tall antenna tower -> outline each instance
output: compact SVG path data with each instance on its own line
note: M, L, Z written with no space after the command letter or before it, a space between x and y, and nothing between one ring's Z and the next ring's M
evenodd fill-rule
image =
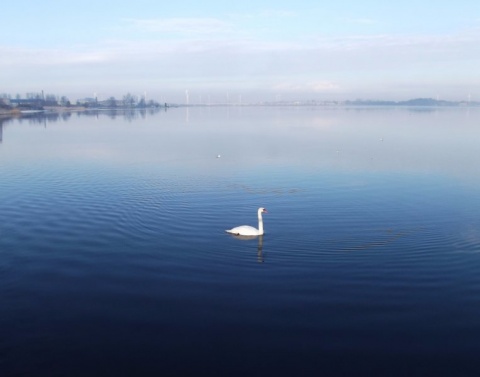
M186 105L189 105L189 92L187 88L185 92L186 98Z

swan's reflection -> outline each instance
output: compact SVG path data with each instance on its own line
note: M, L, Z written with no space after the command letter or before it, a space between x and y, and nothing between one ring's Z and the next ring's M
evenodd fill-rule
M232 237L237 239L246 241L250 240L254 240L256 238L258 239L257 252L257 262L259 263L263 263L264 261L263 248L263 235L257 236L248 236L236 235L232 235Z
M259 235L261 236L258 236L257 256L257 261L258 263L262 263L264 262L263 249L263 235Z

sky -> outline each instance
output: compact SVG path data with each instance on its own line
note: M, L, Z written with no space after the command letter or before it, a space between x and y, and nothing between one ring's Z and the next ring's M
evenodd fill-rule
M97 95L98 99L119 98L128 93L163 102L188 103L245 103L263 101L308 101L369 99L400 100L423 97L451 100L480 100L480 1L406 0L399 2L363 0L312 1L308 0L287 1L281 0L228 2L224 1L166 1L150 0L84 1L25 0L2 2L0 17L0 93L25 96L28 92L44 92L67 97L71 100Z

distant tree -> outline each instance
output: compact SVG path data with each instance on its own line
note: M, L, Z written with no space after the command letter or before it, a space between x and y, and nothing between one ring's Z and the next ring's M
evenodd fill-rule
M45 97L45 105L50 106L54 106L58 105L58 102L56 96L52 94L46 94Z
M134 107L136 103L136 97L132 95L129 93L127 93L123 98L123 102L125 107Z
M66 96L62 96L60 100L60 104L67 107L71 106L71 104L69 100Z
M8 99L6 98L0 98L0 109L8 109L11 107L8 104Z
M117 106L117 102L115 98L115 97L111 96L113 97L110 97L107 101L107 107L112 108L118 107Z
M43 98L41 93L29 92L31 93L26 93L26 99L33 100L42 100Z
M142 99L138 102L137 107L140 108L146 108L147 106L145 99L146 98L140 98Z

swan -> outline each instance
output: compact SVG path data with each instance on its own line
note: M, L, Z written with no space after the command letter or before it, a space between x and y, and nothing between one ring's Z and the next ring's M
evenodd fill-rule
M258 214L258 229L255 228L251 226L245 225L235 227L229 230L226 230L227 233L230 233L235 235L246 236L259 236L264 234L263 224L262 213L267 213L266 209L262 207L260 207L257 212Z

